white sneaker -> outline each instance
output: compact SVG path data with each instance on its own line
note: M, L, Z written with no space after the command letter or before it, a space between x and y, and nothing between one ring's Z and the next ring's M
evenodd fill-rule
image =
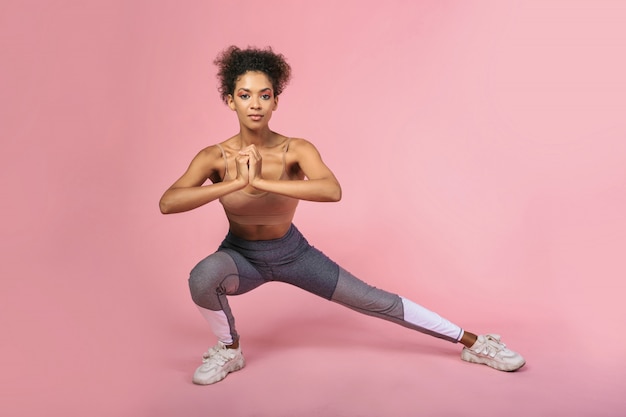
M465 347L462 352L461 358L466 361L479 364L484 364L498 370L505 371L514 371L524 366L525 362L524 358L520 354L506 348L505 344L501 342L499 335L491 334L486 335L480 335L474 345L470 348Z
M233 349L228 348L223 343L218 341L217 345L213 346L203 354L203 364L196 369L193 378L194 384L205 385L212 384L220 381L226 377L228 373L237 371L241 369L245 366L245 361L240 347Z

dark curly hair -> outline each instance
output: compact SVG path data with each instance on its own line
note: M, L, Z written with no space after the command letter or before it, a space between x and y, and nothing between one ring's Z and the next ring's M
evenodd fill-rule
M261 49L250 47L243 49L233 45L227 48L220 53L214 61L219 70L217 75L219 82L218 90L224 103L228 103L228 95L233 94L236 82L239 77L249 71L257 71L265 73L272 84L275 96L280 95L288 83L291 77L291 68L282 54L274 53L271 47Z

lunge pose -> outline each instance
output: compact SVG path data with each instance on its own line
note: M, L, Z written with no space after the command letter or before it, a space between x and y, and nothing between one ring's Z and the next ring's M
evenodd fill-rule
M326 166L314 145L304 139L285 136L271 130L269 124L273 112L277 107L280 95L289 80L291 70L284 57L271 49L239 48L232 46L222 52L214 62L218 65L221 98L237 115L240 132L230 138L201 150L193 159L185 173L164 193L160 201L160 211L165 214L189 211L218 199L222 205L229 223L229 232L217 250L196 265L190 273L189 284L192 298L217 339L217 344L204 353L201 366L194 372L193 383L206 385L217 382L245 365L233 314L228 303L228 296L243 294L269 281L279 281L288 283L362 313L381 318L447 341L464 345L461 354L462 360L486 365L502 371L515 371L526 363L520 355L506 348L497 335L476 335L467 331L408 299L371 286L357 278L310 245L292 222L299 200L320 201L340 201L342 189L332 171Z

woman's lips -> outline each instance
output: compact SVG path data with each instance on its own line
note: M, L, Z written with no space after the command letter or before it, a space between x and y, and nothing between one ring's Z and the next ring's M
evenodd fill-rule
M262 119L263 117L262 115L252 114L254 115L249 115L250 118L254 121L258 121Z

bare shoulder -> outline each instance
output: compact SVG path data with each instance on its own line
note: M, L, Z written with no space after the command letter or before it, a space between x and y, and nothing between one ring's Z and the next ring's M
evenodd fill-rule
M220 148L217 144L213 144L199 151L192 161L191 166L204 170L207 174L218 169L219 167L219 162L221 158L221 152Z
M221 151L218 144L214 144L206 147L198 152L196 158L203 159L214 159L220 156L221 155Z
M334 178L334 174L323 161L321 154L313 143L306 139L300 138L292 138L289 146L288 159L292 164L292 170L302 176L312 179Z
M203 184L206 179L210 179L214 182L219 181L223 174L225 166L220 147L224 142L219 145L215 144L211 145L204 148L199 151L192 160L183 176L174 184L174 187L181 186L195 186Z
M221 142L210 145L199 151L194 160L196 160L200 163L208 167L214 168L223 166L224 152L227 156L236 151L233 143L234 141L234 136Z
M289 151L293 151L295 153L300 154L303 156L310 154L318 155L319 152L313 143L306 139L302 138L291 138L289 142Z

